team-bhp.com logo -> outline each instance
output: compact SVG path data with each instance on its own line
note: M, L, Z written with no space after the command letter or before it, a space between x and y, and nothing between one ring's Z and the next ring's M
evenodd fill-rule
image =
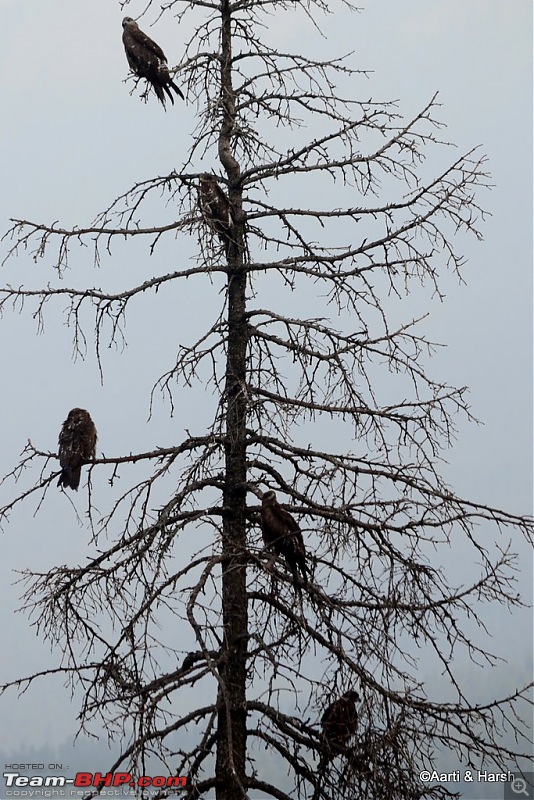
M84 788L95 787L118 787L125 786L146 788L150 787L155 788L182 789L187 787L187 777L181 776L144 776L136 777L127 772L103 773L77 772L74 778L67 778L63 776L40 775L28 776L21 775L17 772L3 772L6 788L39 787L51 787L58 788L71 786Z

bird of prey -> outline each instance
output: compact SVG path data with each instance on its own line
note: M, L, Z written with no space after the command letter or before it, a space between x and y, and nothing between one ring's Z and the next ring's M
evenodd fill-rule
M199 197L201 210L207 224L220 238L227 252L231 237L233 222L230 206L228 198L217 182L216 177L209 173L201 173L199 180Z
M89 413L85 410L80 408L74 408L69 413L63 425L59 435L59 459L62 470L59 478L58 485L77 490L79 486L82 465L95 458L95 453L97 438L97 431Z
M184 95L172 79L168 68L166 56L160 47L139 28L135 20L130 17L125 17L122 22L123 30L122 38L129 66L137 77L146 79L148 83L152 85L157 96L165 108L166 94L174 105L174 98L171 89L184 100Z
M283 555L292 572L294 585L297 587L298 570L301 573L303 584L307 584L306 552L301 531L296 521L289 512L282 508L278 502L274 491L268 491L262 496L261 525L262 533L265 545L273 549L278 555Z
M358 719L357 711L355 705L359 701L359 696L357 692L353 690L349 690L343 694L340 698L330 704L326 709L322 717L321 722L324 743L326 747L330 752L344 750L350 738L356 731Z

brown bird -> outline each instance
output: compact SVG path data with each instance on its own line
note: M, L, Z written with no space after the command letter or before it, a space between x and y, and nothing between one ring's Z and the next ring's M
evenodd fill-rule
M350 738L356 731L358 720L358 714L355 705L360 699L358 693L352 689L343 694L340 698L330 704L326 709L321 719L321 723L323 734L323 739L327 750L340 752L345 749Z
M164 107L166 101L165 92L174 105L174 97L170 89L172 88L177 95L184 99L184 95L172 79L168 68L166 56L161 48L140 29L136 21L130 17L125 17L122 22L123 30L122 39L129 65L136 76L146 79L153 88Z
M261 525L263 539L266 546L272 548L278 554L283 556L291 570L295 587L298 585L297 579L299 570L304 584L306 586L308 570L306 564L306 553L301 531L296 521L289 512L282 508L278 502L274 491L268 491L262 496Z
M74 408L69 413L67 418L63 424L58 440L59 446L59 459L62 470L59 478L58 485L77 490L79 486L82 465L95 458L95 453L97 438L97 431L89 413L85 410L80 408Z
M199 180L199 197L201 210L207 224L220 238L227 253L231 237L233 222L230 206L228 198L217 182L216 177L209 173L201 173Z

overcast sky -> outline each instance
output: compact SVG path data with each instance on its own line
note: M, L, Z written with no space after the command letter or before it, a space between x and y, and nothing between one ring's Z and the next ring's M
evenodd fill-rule
M459 494L523 514L532 511L532 259L531 246L532 4L527 0L369 0L360 15L341 11L324 20L325 42L300 20L287 15L273 18L268 34L286 50L335 55L354 49L355 66L372 72L354 88L361 99L398 100L400 111L410 118L438 91L447 139L458 144L458 153L480 143L488 156L494 190L479 198L491 214L484 227L484 243L465 239L466 287L448 278L445 303L432 302L429 335L449 346L433 360L433 373L454 385L470 385L472 411L485 425L461 425L458 444L451 453L445 476ZM124 81L128 72L121 41L121 8L109 0L25 0L0 0L0 19L4 40L0 55L2 118L0 125L3 191L0 197L0 230L7 230L10 217L83 226L133 183L181 168L195 121L195 105L178 103L165 114L154 99L145 105ZM160 402L147 424L149 392L157 377L172 365L177 343L169 340L165 308L172 309L177 299L171 295L167 305L134 308L127 324L128 351L105 351L103 386L91 347L85 361L71 359L71 338L60 303L50 307L44 335L38 336L30 308L20 316L7 314L0 322L4 389L0 400L5 427L0 462L1 475L12 470L28 437L39 448L55 450L59 427L71 406L89 407L100 433L99 450L110 454L147 449L176 440L176 423ZM63 495L58 492L56 506L34 516L35 499L3 531L0 682L56 662L18 609L21 587L13 585L17 570L83 562L92 552L85 523L78 525ZM76 731L77 706L70 706L68 693L59 682L34 687L19 701L11 694L0 698L0 752L9 753L16 744L33 747L60 742ZM88 252L73 251L72 268L64 277L64 286L104 284L103 270L113 271L114 286L130 287L151 276L188 265L172 234L151 258L146 244L120 248L95 271ZM532 642L531 616L523 614L513 626L503 621L493 635L505 652L514 648L514 669L527 680ZM34 263L25 253L2 269L0 284L43 286L55 278L48 261ZM181 287L180 307L184 322L193 328L216 314L220 297L206 298L206 284ZM174 64L179 63L186 35L168 15L149 30ZM201 429L202 413L197 397L183 395L179 428ZM532 591L531 556L523 549L523 590ZM131 3L126 13L136 17L145 5ZM2 504L14 489L10 483L0 488ZM83 514L82 490L73 502ZM215 159L194 169L217 167ZM141 23L147 31L154 17Z

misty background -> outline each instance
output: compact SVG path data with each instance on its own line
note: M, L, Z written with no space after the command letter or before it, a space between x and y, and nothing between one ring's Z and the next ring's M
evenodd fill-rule
M459 248L466 256L463 285L443 268L444 301L417 293L402 301L403 319L429 311L423 327L430 339L446 344L431 358L431 374L457 386L469 385L471 409L480 426L459 420L458 440L441 472L458 495L521 514L532 513L532 3L522 0L507 5L500 0L371 0L355 15L336 4L336 13L319 20L326 39L301 15L281 13L270 18L269 41L284 50L326 58L354 50L351 65L370 72L351 82L352 97L398 102L398 110L409 120L439 91L443 139L458 145L439 157L447 161L481 143L495 187L476 196L488 213L482 244L464 236ZM8 230L12 218L84 227L134 183L182 169L196 122L196 106L179 101L165 113L153 95L146 105L132 88L121 40L123 14L138 17L144 4L131 2L125 9L107 0L0 1L0 19L4 36L0 59L3 112L0 125L3 190L0 196L0 231ZM72 330L61 298L47 304L44 331L39 331L32 302L0 319L3 389L0 401L4 426L0 476L12 471L28 439L39 449L56 451L58 430L72 406L89 408L99 433L98 453L110 456L149 450L177 442L186 429L199 434L210 420L216 398L196 387L180 391L175 415L158 392L149 418L150 389L173 364L179 342L192 343L221 310L220 286L202 278L135 300L127 312L126 347L102 348L103 380L91 341L92 321L88 314L86 357L72 360ZM21 569L44 572L54 565L83 563L96 552L84 517L87 501L84 474L78 494L50 493L37 514L37 495L14 511L2 532L0 683L58 665L58 659L20 608L23 586L17 582ZM59 677L35 682L20 696L13 690L0 697L0 757L6 760L78 763L80 769L105 769L108 747L105 732L94 731L100 740L75 739L79 701ZM196 252L196 237L170 234L150 253L150 240L115 244L95 267L91 249L71 245L70 265L60 285L120 290L191 264ZM493 669L476 670L470 661L454 664L473 700L504 696L532 679L532 610L510 616L505 608L490 606L481 612L490 632L475 631L479 642L506 659ZM51 257L33 262L30 250L7 262L0 272L0 285L42 287L57 279ZM140 20L141 27L161 45L171 65L178 64L193 27L179 27L168 13L153 26L155 9ZM532 554L517 536L518 588L526 603L532 602ZM429 695L445 696L441 676L425 672L425 655L419 653ZM179 212L162 200L153 204L154 224L176 219ZM477 571L456 549L450 557L466 580ZM93 471L94 496L109 494L108 473ZM220 172L214 152L187 169ZM0 502L3 506L21 487L8 480L0 486ZM255 287L268 301L275 291L262 276ZM313 286L297 302L314 304ZM323 204L335 205L336 186ZM11 242L3 240L0 251L3 259ZM305 206L296 188L291 201ZM427 170L439 171L430 155ZM310 127L300 135L314 138Z

